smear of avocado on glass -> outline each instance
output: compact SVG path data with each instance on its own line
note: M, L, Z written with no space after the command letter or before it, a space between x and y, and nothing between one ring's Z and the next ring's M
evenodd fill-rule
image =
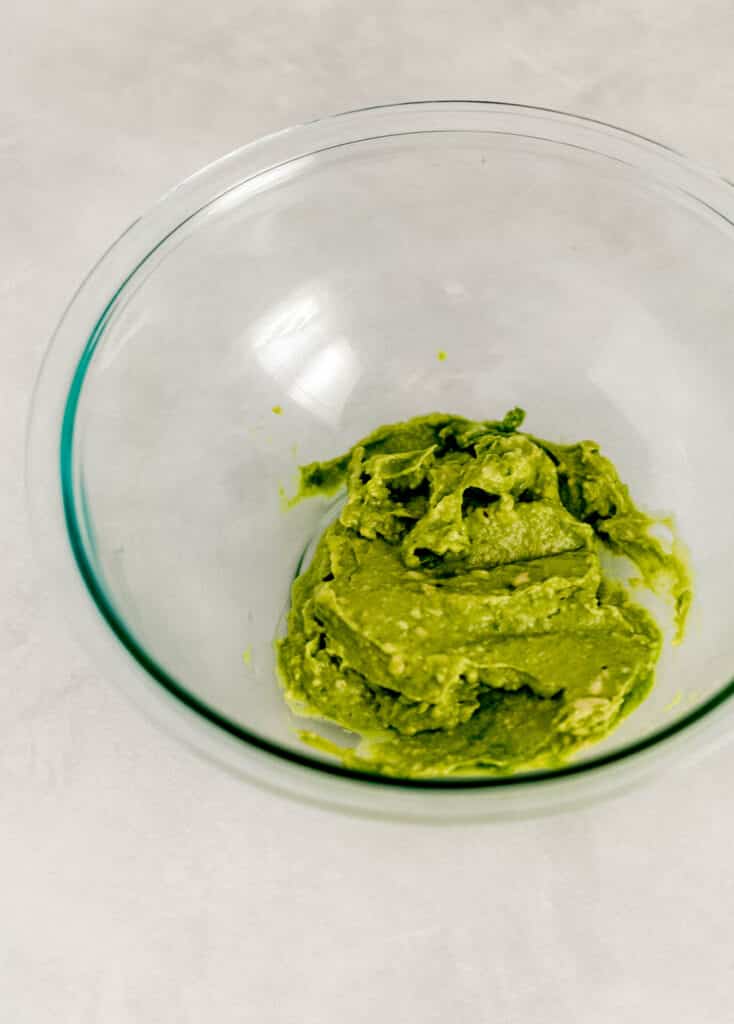
M293 584L287 636L278 645L279 666L287 699L296 712L332 721L363 738L356 750L339 748L306 732L305 739L337 754L349 765L396 776L425 777L471 772L503 773L562 764L581 747L606 735L649 692L662 642L661 631L649 612L631 599L626 587L603 574L599 553L604 548L631 559L648 588L671 597L680 638L691 599L691 581L683 561L650 533L655 521L638 509L612 464L592 441L562 446L519 432L525 413L515 408L501 421L474 422L454 415L434 414L379 428L339 458L301 468L301 495L332 493L346 483L346 502L337 520L324 531L310 566Z

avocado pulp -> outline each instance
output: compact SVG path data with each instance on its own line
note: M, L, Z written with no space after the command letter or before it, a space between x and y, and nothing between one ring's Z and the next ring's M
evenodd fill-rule
M505 773L563 765L580 747L604 737L650 691L663 637L653 616L630 597L629 586L605 576L599 556L604 549L633 561L645 586L672 599L679 638L691 599L690 576L675 546L669 551L649 530L657 521L638 509L615 468L591 440L562 446L519 431L524 412L515 408L500 421L477 422L439 412L379 428L342 456L301 468L301 496L332 493L346 484L346 501L339 515L323 532L309 567L293 582L287 636L278 642L278 664L287 701L296 712L331 721L362 737L357 749L341 748L306 732L304 739L337 755L349 766L401 777L432 777L463 773Z

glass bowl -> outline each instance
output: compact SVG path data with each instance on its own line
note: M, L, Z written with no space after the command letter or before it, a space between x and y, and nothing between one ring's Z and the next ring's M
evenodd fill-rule
M538 108L478 102L433 102L381 107L345 114L269 136L218 161L171 191L113 245L79 289L54 336L39 378L29 432L29 496L40 552L85 646L100 659L102 670L184 741L243 776L290 795L359 813L440 821L514 816L565 808L613 793L726 737L730 729L734 635L730 590L734 495L729 449L734 432L734 194L729 184L658 144L604 124ZM643 508L673 512L691 553L697 595L685 643L664 651L653 693L616 731L561 770L492 777L397 780L352 771L304 744L276 681L274 645L301 557L329 514L328 502L314 499L285 510L299 464L338 454L379 424L437 410L479 418L497 417L516 404L528 410L527 430L560 441L590 437L602 443Z

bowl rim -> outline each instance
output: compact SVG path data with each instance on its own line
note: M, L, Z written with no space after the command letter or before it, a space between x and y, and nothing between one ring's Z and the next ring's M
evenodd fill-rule
M557 768L495 776L454 776L412 779L356 770L287 748L252 731L207 704L166 671L142 645L114 607L94 569L85 544L74 459L74 435L77 409L88 369L116 303L138 271L177 230L204 209L244 183L290 163L342 146L403 134L411 117L428 115L429 125L420 127L420 132L436 132L435 123L455 116L458 120L489 116L512 122L530 118L545 125L545 134L531 136L556 144L578 145L656 175L729 223L734 223L734 193L729 182L688 160L673 148L606 122L539 106L484 100L419 100L393 104L381 104L333 114L265 136L214 161L167 192L111 245L82 282L51 338L34 391L28 431L26 480L33 532L39 553L64 595L69 595L72 574L81 585L91 616L84 614L85 626L110 632L149 682L163 689L178 705L239 744L321 775L375 787L411 791L516 791L547 783L600 774L598 770L633 761L640 755L679 737L726 705L734 694L734 678L700 705L661 728L618 749ZM550 124L568 129L576 141L547 136ZM450 131L498 131L498 127L462 127L458 122ZM70 603L79 612L79 587ZM505 125L503 134L523 135Z

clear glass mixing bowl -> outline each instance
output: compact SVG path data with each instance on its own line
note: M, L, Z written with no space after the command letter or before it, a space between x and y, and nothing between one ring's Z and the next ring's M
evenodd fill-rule
M646 776L662 762L702 750L729 733L734 659L731 601L734 489L729 446L734 433L734 193L730 185L662 146L603 124L541 109L489 103L445 102L397 105L345 114L271 136L220 160L170 192L116 242L82 285L57 330L39 378L29 436L29 493L40 550L82 640L101 660L102 669L174 732L219 762L274 789L352 811L442 821L535 813L598 798ZM377 425L437 409L477 418L498 417L515 404L528 409L528 430L555 440L594 437L614 461L643 507L673 511L692 555L697 593L688 636L680 649L665 649L653 694L615 733L561 770L510 777L395 781L350 771L302 743L276 681L273 645L299 560L329 511L316 499L283 511L299 463L339 453Z

